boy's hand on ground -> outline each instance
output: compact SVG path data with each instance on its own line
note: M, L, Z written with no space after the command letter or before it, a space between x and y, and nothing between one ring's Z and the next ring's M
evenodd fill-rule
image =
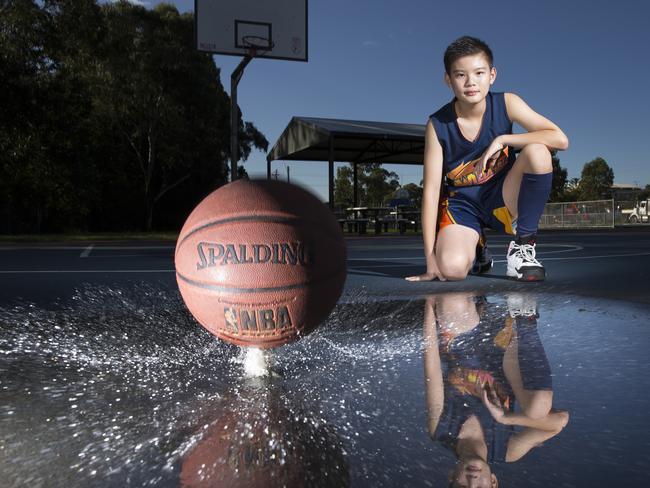
M506 415L501 401L494 390L487 385L482 389L482 397L483 403L490 413L494 420L500 423L505 423Z
M444 278L441 278L440 275L434 274L436 273L431 273L427 272L427 273L419 275L411 276L404 278L408 281L431 281L437 278L441 281L445 281Z
M411 276L404 278L408 281L431 281L437 278L440 281L446 281L446 280L440 271L434 254L427 259L427 272L423 274L414 276Z
M488 170L490 165L492 161L504 147L504 146L496 137L490 145L486 150L482 156L480 162L478 166L479 173L484 173Z

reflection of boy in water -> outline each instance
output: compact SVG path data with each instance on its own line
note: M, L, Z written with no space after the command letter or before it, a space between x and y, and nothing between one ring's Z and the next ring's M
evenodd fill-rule
M521 297L510 297L508 316L489 314L486 300L464 292L428 297L426 301L424 331L427 342L425 353L426 396L428 411L428 428L433 439L453 451L460 461L450 475L450 486L497 487L498 482L490 467L490 463L515 462L540 443L557 435L568 422L568 412L552 409L553 396L549 366L536 327L536 316L531 307L521 307ZM515 400L519 404L521 412L514 412Z

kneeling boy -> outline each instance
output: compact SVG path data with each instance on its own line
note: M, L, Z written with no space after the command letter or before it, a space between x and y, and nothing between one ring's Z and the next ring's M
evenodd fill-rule
M483 41L471 37L462 37L451 44L444 54L445 80L455 95L454 99L431 116L426 127L424 163L424 192L422 206L422 224L427 270L423 275L407 277L409 281L442 280L463 280L473 266L480 235L485 227L517 236L509 245L507 259L507 275L520 281L539 281L545 278L544 266L536 259L535 248L538 223L551 190L552 176L551 149L564 150L568 148L568 139L558 126L533 110L518 96L512 93L491 93L490 88L496 78L492 52ZM528 132L520 134L512 134L513 123L517 123ZM440 197L443 173L446 187Z

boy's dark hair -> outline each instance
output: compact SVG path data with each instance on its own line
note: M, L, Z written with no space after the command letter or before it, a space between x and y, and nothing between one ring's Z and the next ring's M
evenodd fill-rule
M493 68L493 55L491 50L487 44L480 39L468 36L463 36L452 42L447 48L444 55L444 59L445 71L449 76L452 63L462 57L482 53L487 57L490 68Z

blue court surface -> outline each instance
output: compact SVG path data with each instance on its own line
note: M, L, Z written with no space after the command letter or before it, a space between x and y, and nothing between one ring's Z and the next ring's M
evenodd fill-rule
M491 235L487 238L496 263L491 273L452 283L410 283L402 278L425 269L420 236L348 237L348 276L344 293L332 314L314 333L272 352L270 376L253 378L244 373L245 353L207 333L187 311L177 290L173 265L173 242L10 244L0 245L0 470L3 487L170 486L368 486L393 487L446 486L475 420L484 443L478 446L502 487L551 487L645 486L650 465L650 368L647 360L650 343L650 231L627 229L597 232L549 232L539 235L538 257L548 270L545 283L516 283L505 278L506 237ZM482 398L482 390L495 393L491 400Z

